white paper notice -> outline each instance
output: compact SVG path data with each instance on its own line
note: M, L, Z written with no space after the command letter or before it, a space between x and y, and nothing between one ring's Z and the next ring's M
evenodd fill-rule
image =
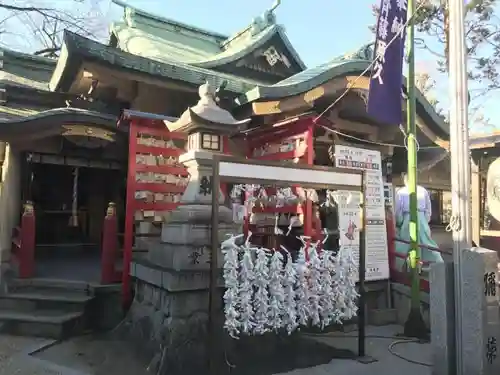
M365 178L366 234L365 240L366 252L366 281L389 279L389 263L387 242L384 185L382 177L382 165L381 154L377 151L339 145L335 149L335 159L337 167L354 169L366 171ZM340 247L345 248L351 248L359 260L359 232L351 242L349 238L353 229L353 222L356 227L355 232L359 231L360 224L359 193L340 191L339 196L339 213ZM342 204L343 199L346 203ZM347 200L350 194L351 198Z

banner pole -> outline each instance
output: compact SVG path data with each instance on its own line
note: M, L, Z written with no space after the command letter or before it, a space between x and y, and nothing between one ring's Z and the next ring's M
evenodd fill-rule
M421 313L420 298L420 282L419 263L421 258L418 237L417 166L416 114L415 81L415 36L414 15L416 8L415 0L408 0L408 11L407 18L409 21L407 31L408 64L407 85L407 125L406 129L407 135L407 185L409 193L409 203L410 219L409 226L410 242L409 263L411 271L411 305L410 312L405 323L404 330L404 336L422 338L427 335L427 329Z

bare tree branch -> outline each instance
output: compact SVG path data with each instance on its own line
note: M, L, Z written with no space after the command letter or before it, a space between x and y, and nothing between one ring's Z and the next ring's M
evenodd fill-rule
M28 43L32 41L39 45L33 52L37 55L56 57L60 49L62 40L61 35L64 29L76 32L90 38L99 39L104 30L100 28L92 27L92 19L104 16L94 9L98 5L100 0L67 0L63 7L57 7L37 6L37 0L27 1L21 1L17 0L7 1L0 1L0 12L4 13L5 17L0 20L0 37L6 35L4 30L13 28L5 26L9 22L17 23L14 28L25 28L27 37L25 41ZM90 8L90 10L84 11L85 7Z

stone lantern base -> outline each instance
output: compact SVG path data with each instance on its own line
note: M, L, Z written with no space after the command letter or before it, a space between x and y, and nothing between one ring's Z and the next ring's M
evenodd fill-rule
M197 151L186 153L183 162L187 165L191 178L183 198L183 204L169 215L168 220L162 227L161 238L151 242L147 257L135 261L131 268L131 274L135 279L135 297L124 328L128 334L146 354L152 355L159 352L161 347L166 347L167 359L171 366L180 367L184 371L199 371L190 365L204 365L208 312L209 267L211 239L211 198L212 188L201 184L211 180L210 153ZM219 239L223 240L228 233L235 233L239 230L232 220L232 211L223 205L224 197L215 187L220 196L219 221ZM220 314L216 319L223 321L222 298ZM219 282L222 287L223 283L222 277ZM222 253L219 258L222 266Z

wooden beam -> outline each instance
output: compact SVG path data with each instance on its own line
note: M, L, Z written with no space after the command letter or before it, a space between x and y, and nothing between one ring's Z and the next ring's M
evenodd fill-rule
M361 83L364 81L368 81L368 77L361 77L357 80L358 77L348 76L329 81L324 84L298 95L288 97L278 100L252 103L253 115L266 115L285 112L297 108L312 108L316 100L326 96L332 95L347 88L361 88L365 87ZM369 83L365 82L366 88Z
M337 110L332 110L326 119L333 124L336 130L343 131L341 130L348 131L353 131L357 133L363 133L371 135L369 136L377 135L379 130L377 126L359 122L355 122L341 118L340 118Z

